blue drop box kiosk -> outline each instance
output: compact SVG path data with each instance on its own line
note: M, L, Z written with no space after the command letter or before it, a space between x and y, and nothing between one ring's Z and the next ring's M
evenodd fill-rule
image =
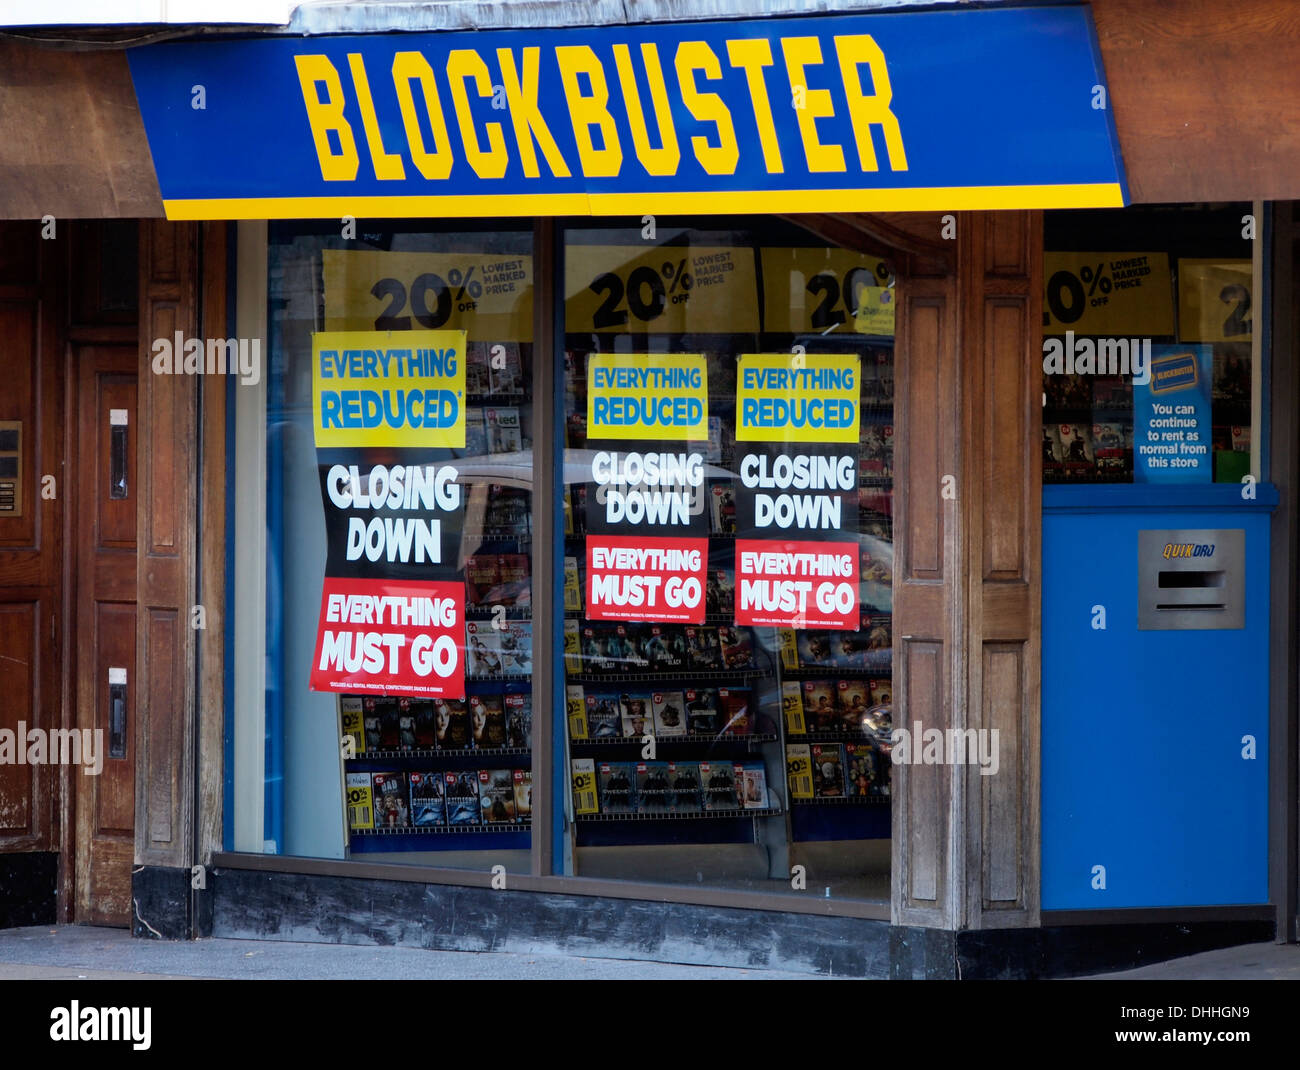
M1043 910L1259 904L1268 902L1269 527L1278 492L1267 484L1254 485L1255 498L1244 498L1241 484L1044 486L1043 499L1041 844Z

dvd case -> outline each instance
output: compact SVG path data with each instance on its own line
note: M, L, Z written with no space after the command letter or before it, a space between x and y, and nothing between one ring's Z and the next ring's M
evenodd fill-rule
M812 744L811 749L812 768L815 794L820 798L843 797L845 793L844 778L843 749L840 744Z
M399 772L383 772L371 774L372 790L375 813L375 827L389 829L409 827L409 810L407 797L406 774Z
M600 762L597 770L601 812L611 814L635 812L635 798L634 785L635 771L632 763L624 762Z
M480 823L484 825L514 824L516 818L513 770L507 769L494 769L478 771L479 787Z
M638 691L620 692L619 701L621 724L621 734L626 737L640 739L647 735L653 735L654 725L652 714L652 699L650 693Z
M504 709L501 695L471 694L468 699L472 736L475 749L499 748L506 745L506 733Z
M440 699L435 702L435 726L437 746L441 749L454 750L469 748L472 744L470 720L466 702L462 699Z
M660 737L671 737L685 734L687 730L684 695L682 691L658 691L652 693L651 698L655 736Z
M700 779L703 791L703 810L708 811L735 810L740 800L737 798L734 763L727 761L699 763Z
M622 733L622 715L620 705L620 697L618 692L605 690L595 691L588 689L586 695L587 714L586 712L588 739L607 739L620 737Z
M839 714L835 704L836 690L833 681L827 679L809 680L803 682L803 713L808 732L824 732L838 728Z
M532 625L530 621L510 620L498 631L501 656L501 671L507 674L518 675L532 675Z
M695 762L668 762L667 775L670 788L669 807L672 812L681 813L697 813L701 811L699 765Z
M532 773L530 769L514 769L513 774L513 787L515 807L515 819L517 823L526 825L531 823L532 803Z
M720 716L720 733L739 736L750 736L753 730L752 695L749 688L728 688L718 688L718 700Z
M688 732L693 735L715 735L719 729L719 716L718 697L716 689L708 688L684 690Z
M668 763L663 761L644 761L636 763L635 797L637 813L665 813L669 811L670 784L668 778Z
M475 770L458 771L448 771L444 773L444 783L448 826L472 826L480 824L479 775Z
M446 804L442 774L431 772L411 772L409 776L410 784L410 804L411 822L413 827L443 827L446 823Z
M531 749L532 709L532 695L527 692L505 694L504 699L506 722L506 745L514 748Z
M475 677L489 677L499 675L502 671L500 633L489 622L479 621L468 621L466 625L467 633L467 667L469 675Z

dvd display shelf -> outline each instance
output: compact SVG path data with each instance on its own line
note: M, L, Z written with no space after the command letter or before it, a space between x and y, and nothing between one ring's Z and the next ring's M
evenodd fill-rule
M482 825L461 824L450 826L443 825L433 826L410 826L389 828L355 829L351 835L367 839L390 837L439 836L464 834L473 835L516 833L531 831L531 821L526 823L506 823Z
M354 754L350 760L386 762L400 760L450 759L455 758L467 759L497 757L531 757L531 746L446 747L418 747L377 749Z
M675 812L615 812L575 815L575 820L581 824L598 823L721 820L744 820L780 816L783 812L780 806L767 806L760 808L733 808L724 810Z
M703 677L710 681L739 683L762 678L769 678L773 675L770 670L754 669L701 669L655 672L638 670L612 673L581 673L566 674L569 683L600 686L616 686L623 683L633 684L667 683L677 681L687 681ZM683 682L682 687L689 686Z
M785 740L790 743L819 743L832 742L871 743L874 737L873 733L863 730L857 730L850 728L831 729L801 732L786 732Z
M744 734L730 733L663 735L648 731L645 736L614 736L578 739L571 739L571 745L575 747L614 745L626 745L643 746L647 738L653 738L657 747L676 745L691 745L767 744L779 741L779 735L774 732Z

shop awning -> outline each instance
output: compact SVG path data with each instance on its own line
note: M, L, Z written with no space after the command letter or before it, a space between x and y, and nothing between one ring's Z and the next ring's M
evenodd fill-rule
M532 216L915 211L1120 206L1128 197L1102 64L1086 6L950 10L547 29L297 37L284 34L157 43L130 50L131 71L167 216L176 219Z

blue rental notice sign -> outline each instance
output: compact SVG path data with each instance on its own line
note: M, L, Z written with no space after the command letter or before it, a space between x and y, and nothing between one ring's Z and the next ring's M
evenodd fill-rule
M271 36L162 43L132 49L129 62L167 214L170 219L300 218L750 212L962 210L1122 206L1128 199L1098 44L1086 5L538 30L310 37Z
M1163 483L1211 482L1212 478L1211 384L1212 378L1212 346L1206 344L1153 346L1148 378L1145 383L1134 382L1134 482Z

